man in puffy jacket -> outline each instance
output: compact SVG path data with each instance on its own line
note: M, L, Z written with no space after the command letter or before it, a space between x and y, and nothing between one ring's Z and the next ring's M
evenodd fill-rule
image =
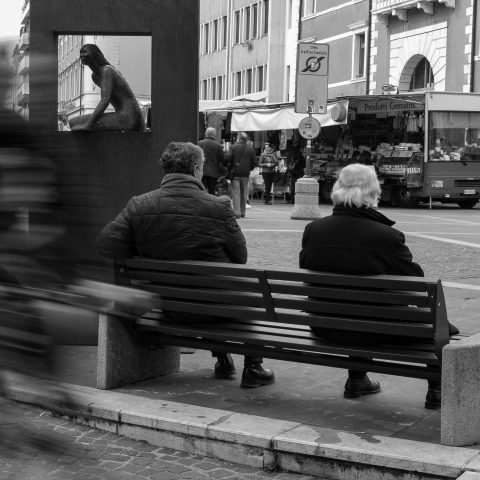
M173 142L168 145L160 160L165 173L160 188L129 200L124 210L111 222L104 227L97 240L98 250L103 256L114 259L120 259L136 256L173 260L188 260L237 263L244 264L247 260L247 251L245 238L237 222L228 197L217 197L206 192L202 181L204 159L202 149L191 143ZM262 367L263 358L246 356L241 386L251 388L274 383L274 373ZM218 359L215 365L215 377L220 378L228 378L236 372L230 354L211 352ZM199 315L192 317L186 315L182 320L199 320Z
M231 181L233 208L236 218L241 218L245 217L246 208L248 193L248 187L250 172L256 167L256 156L254 148L247 144L247 134L240 131L237 135L237 142L230 149L228 154L229 174Z

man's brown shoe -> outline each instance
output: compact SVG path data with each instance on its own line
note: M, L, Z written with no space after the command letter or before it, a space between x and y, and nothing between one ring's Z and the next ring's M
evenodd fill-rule
M357 398L363 395L374 394L379 392L381 388L379 382L373 381L370 380L366 374L363 378L359 379L355 379L349 378L345 384L344 397L347 398Z
M241 387L248 388L255 388L260 386L267 385L274 383L275 379L274 374L271 370L263 368L262 364L258 363L244 368L241 383Z

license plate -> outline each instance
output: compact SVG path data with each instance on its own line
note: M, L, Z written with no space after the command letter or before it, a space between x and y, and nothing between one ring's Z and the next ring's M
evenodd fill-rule
M476 194L476 190L474 189L465 189L464 191L464 195L474 195Z

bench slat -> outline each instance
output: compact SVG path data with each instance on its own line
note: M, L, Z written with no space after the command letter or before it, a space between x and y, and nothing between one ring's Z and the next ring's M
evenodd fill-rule
M404 376L411 378L415 378L440 381L441 377L441 370L432 366L416 365L405 363L395 363L383 361L369 360L363 359L353 360L349 357L345 357L307 352L297 351L290 352L286 350L270 349L265 351L252 345L237 344L221 342L216 342L212 340L172 336L164 334L159 334L162 343L167 344L242 355L262 355L267 358L283 360L301 363L348 369L358 369L391 375Z
M212 302L224 304L236 304L242 306L249 306L263 308L264 302L261 293L247 292L239 292L227 290L209 290L201 288L195 289L180 287L174 287L150 284L142 286L143 290L158 294L165 298L182 300L186 299L189 301L197 300L207 302Z
M432 324L422 323L391 321L357 318L350 316L316 315L303 312L292 313L290 310L277 309L277 320L286 323L295 323L324 328L333 328L339 330L359 331L369 333L375 333L406 336L410 336L416 338L433 338L433 328Z
M433 338L433 328L431 324L422 323L390 321L358 318L343 316L344 317L330 315L310 314L303 312L280 309L276 309L277 320L284 323L302 324L310 326L346 330L361 331L369 333L378 333L395 335L410 336L417 338ZM264 308L245 307L234 305L224 305L201 303L186 300L182 301L163 299L161 305L163 309L172 311L203 315L212 317L246 319L269 320Z
M429 307L431 302L430 298L423 292L405 292L390 290L370 290L366 288L349 289L344 287L340 288L318 286L314 286L298 282L286 282L270 281L269 283L272 294L300 295L307 297L323 298L333 300L356 301L397 305L415 305L419 307Z
M157 283L163 285L198 287L203 287L207 286L213 289L223 289L250 292L259 292L259 284L257 279L215 276L182 274L173 274L161 272L138 271L134 271L135 276L132 280L132 286L137 285L140 289L145 285Z
M236 319L235 322L222 322L221 325L226 326L231 329L240 331L247 330L251 327L258 327L273 334L277 333L281 335L291 336L297 338L312 338L312 331L308 326L285 323L256 320L248 320ZM410 343L403 343L400 345L391 345L392 348L401 348L421 351L432 352L434 348L433 342L428 343L422 342L415 342ZM164 316L162 312L157 310L149 312L142 317L144 320L160 322L166 320L171 321ZM201 323L206 328L208 324ZM313 338L318 339L315 335Z
M141 258L135 258L133 259L125 259L123 264L128 268L129 272L135 276L137 270L148 270L152 272L178 272L192 275L196 273L203 275L222 275L236 277L247 277L256 278L258 271L264 271L247 267L244 265L228 263L192 261L172 261Z
M323 286L341 285L349 287L372 288L377 288L381 290L399 290L425 292L427 284L436 284L421 277L410 277L386 275L363 276L361 275L349 275L319 272L303 269L291 269L287 271L280 269L269 269L265 271L269 280L297 281Z
M441 363L433 352L410 352L397 348L392 349L385 346L358 346L334 344L317 337L312 333L311 337L307 339L300 339L294 336L281 336L253 327L246 331L236 332L227 325L215 325L191 324L172 322L158 322L153 320L141 319L136 322L141 329L181 336L200 337L238 343L251 343L293 350L298 349L302 350L328 352L332 354L356 356L368 358L372 357L437 365Z
M375 318L381 318L387 320L406 320L412 322L427 323L431 322L431 310L414 307L398 306L393 305L389 306L367 305L364 303L332 302L315 299L301 298L280 298L273 296L276 308L287 309L304 310L313 313L340 315L351 315Z

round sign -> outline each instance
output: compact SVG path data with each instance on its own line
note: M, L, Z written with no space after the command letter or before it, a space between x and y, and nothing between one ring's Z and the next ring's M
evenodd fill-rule
M299 126L299 132L302 137L306 139L312 139L317 137L320 133L321 128L320 124L318 120L312 117L305 117L300 121Z

